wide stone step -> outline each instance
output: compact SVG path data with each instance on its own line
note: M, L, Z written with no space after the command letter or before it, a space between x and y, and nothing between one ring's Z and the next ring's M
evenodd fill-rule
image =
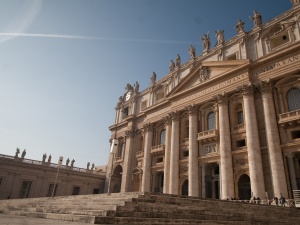
M90 223L94 224L95 216L86 215L82 215L64 214L46 213L33 212L19 211L11 211L9 212L5 212L5 214L16 215L20 216L24 216L40 218L51 219L76 222Z
M185 224L194 225L198 224L205 225L217 225L215 224L225 225L229 224L234 225L266 225L266 222L262 221L242 221L236 220L218 221L214 219L213 220L209 220L187 219L183 219L161 218L149 218L127 217L95 217L95 224L99 224L106 225L112 224L133 225L137 224L142 225L140 224L147 225L153 225L178 224L182 225ZM286 223L279 222L275 222L271 224L274 225L282 225Z

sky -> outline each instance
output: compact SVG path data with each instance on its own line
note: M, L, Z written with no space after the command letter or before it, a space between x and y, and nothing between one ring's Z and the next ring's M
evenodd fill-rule
M119 97L125 93L126 83L134 84L138 80L141 92L150 85L150 76L155 70L158 80L168 74L170 59L175 60L178 53L181 57L181 62L185 63L189 58L188 47L194 43L199 56L203 50L200 37L209 32L213 48L216 42L215 31L219 29L225 30L225 41L236 35L235 25L239 18L246 23L245 30L250 31L253 27L253 22L249 17L255 9L261 14L265 22L293 7L290 0L120 0L0 0L0 154L14 155L17 147L27 152L25 158L37 160L42 160L42 154L51 154L53 163L57 163L59 156L75 160L74 166L85 168L88 162L97 166L106 165L108 160L110 132L108 127L114 124L115 110Z

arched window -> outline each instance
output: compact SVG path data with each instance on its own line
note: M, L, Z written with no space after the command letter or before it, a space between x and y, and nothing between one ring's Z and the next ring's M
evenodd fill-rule
M165 137L166 131L167 130L163 129L160 134L160 143L161 145L165 144Z
M208 114L207 119L208 130L210 130L215 129L216 125L215 120L215 112L212 112Z
M287 94L288 109L289 111L293 111L299 109L300 109L300 89L298 88L293 88L289 90Z

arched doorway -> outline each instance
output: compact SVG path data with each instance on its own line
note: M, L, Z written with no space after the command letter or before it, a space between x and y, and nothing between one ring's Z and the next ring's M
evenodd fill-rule
M188 196L188 180L185 180L182 186L182 195L184 196Z
M119 193L121 189L122 177L123 170L121 166L119 164L114 170L114 171L111 177L110 186L110 193Z
M243 174L239 179L238 184L238 188L239 198L242 200L249 200L251 197L251 187L250 178L247 174Z
M135 168L131 171L132 177L132 186L131 191L134 192L139 192L141 188L141 184L142 170L139 168Z

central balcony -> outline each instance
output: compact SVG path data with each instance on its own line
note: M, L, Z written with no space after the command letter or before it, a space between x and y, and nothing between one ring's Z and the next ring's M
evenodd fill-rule
M202 143L209 143L218 141L219 137L219 131L217 129L213 129L211 130L205 131L198 133L198 135L197 140L201 142Z
M279 115L279 119L278 123L283 127L292 126L300 125L300 110L294 110L296 111L291 111L286 113L280 114Z
M165 151L165 145L155 145L157 146L152 146L151 149L150 154L153 155L162 155L160 154L164 155Z

